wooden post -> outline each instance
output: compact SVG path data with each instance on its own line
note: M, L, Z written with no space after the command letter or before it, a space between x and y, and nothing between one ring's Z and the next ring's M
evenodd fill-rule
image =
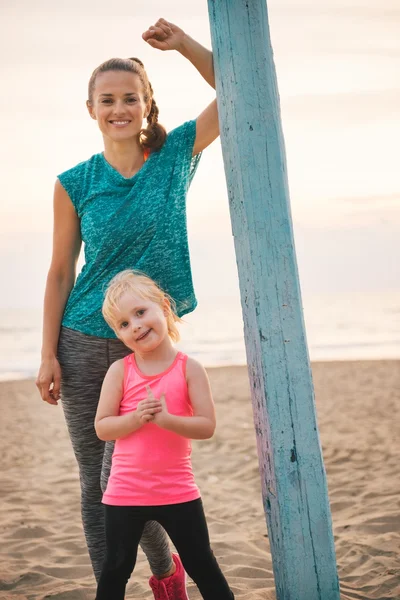
M312 379L305 333L290 210L284 143L281 127L279 99L269 31L266 0L208 0L217 87L222 146L239 276L247 356L261 476L263 501L267 520L278 600L339 600L339 589L325 472L317 427Z

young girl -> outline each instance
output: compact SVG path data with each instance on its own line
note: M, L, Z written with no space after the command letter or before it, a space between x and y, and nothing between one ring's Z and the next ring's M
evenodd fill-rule
M185 123L168 134L158 122L159 111L149 79L141 61L137 59L110 59L96 68L89 80L87 107L91 118L97 122L104 140L104 150L58 176L54 193L54 215L53 256L47 280L44 308L42 358L37 383L42 399L55 406L60 396L74 452L79 466L83 528L95 576L99 577L105 554L104 509L101 500L108 476L113 444L98 440L93 425L102 383L109 366L130 352L103 319L101 311L104 287L116 273L127 268L139 269L155 279L174 298L179 316L192 311L196 305L191 274L187 237L185 207L187 192L195 171L200 152L218 136L218 118L215 100L196 119ZM144 40L156 49L178 51L191 62L208 83L214 87L213 55L175 25L161 19L143 34ZM147 522L140 543L149 561L152 573L159 578L168 577L176 571L176 579L180 581L164 530L157 522ZM76 263L83 240L85 247L85 265L75 282ZM169 600L184 600L184 593Z
M194 360L177 351L172 342L180 338L174 321L179 320L167 295L150 278L126 269L114 277L108 288L103 306L104 318L119 338L133 353L113 363L105 376L95 420L96 434L104 441L117 440L113 454L111 472L103 499L105 508L107 551L98 586L96 600L123 600L127 582L134 568L140 539L146 522L157 521L164 527L178 551L185 570L195 582L205 600L232 600L234 597L212 553L199 490L195 483L191 465L191 450L190 439L207 439L213 435L215 427L215 412L208 379L204 368ZM157 599L165 600L177 598L176 578L170 577L159 580L152 576L150 584ZM177 561L177 568L182 569L181 564Z

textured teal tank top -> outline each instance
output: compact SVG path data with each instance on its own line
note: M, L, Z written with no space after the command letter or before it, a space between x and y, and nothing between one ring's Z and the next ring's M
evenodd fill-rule
M85 263L68 298L61 325L89 335L108 338L116 336L104 320L101 311L105 290L113 276L124 269L138 269L150 277L175 300L179 317L194 310L197 303L193 287L188 246L186 219L186 195L196 169L200 155L191 158L196 134L196 121L188 121L168 134L165 144L160 151L152 153L139 171L132 178L125 178L106 161L102 153L96 155L58 176L59 180L71 199L80 220L81 234L84 245Z

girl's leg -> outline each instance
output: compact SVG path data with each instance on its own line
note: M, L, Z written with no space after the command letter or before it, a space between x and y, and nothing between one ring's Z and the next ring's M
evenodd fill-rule
M218 564L210 546L208 530L201 499L192 502L160 507L158 520L164 527L178 551L186 571L196 584L204 600L234 600L234 596ZM175 593L171 590L170 597ZM166 582L167 590L169 584Z
M141 508L124 506L105 506L106 545L107 543L106 558L101 573L97 590L96 600L124 600L126 586L136 563L137 551L145 522Z
M142 537L140 541L140 545L148 560L152 573L158 577L161 577L170 571L173 563L168 538L162 526L157 521L148 521L144 528ZM111 466L111 461L114 444L113 442L107 442L104 454L103 465L101 476L101 486L104 493L106 488Z

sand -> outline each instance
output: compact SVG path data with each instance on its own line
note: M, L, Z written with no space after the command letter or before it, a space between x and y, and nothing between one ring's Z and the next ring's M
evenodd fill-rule
M382 600L400 598L400 362L392 361L316 363L313 367L320 431L328 478L342 600ZM95 589L81 528L78 474L60 407L48 406L40 400L32 381L5 383L0 384L2 471L0 486L0 598L14 600L94 600ZM213 440L194 443L194 468L203 496L214 550L238 600L275 600L271 559L264 516L262 510L258 467L246 368L209 369L218 411L218 428ZM147 583L149 569L141 552L128 590L127 598L149 599L153 596ZM194 585L189 583L190 600L200 600L200 595Z

